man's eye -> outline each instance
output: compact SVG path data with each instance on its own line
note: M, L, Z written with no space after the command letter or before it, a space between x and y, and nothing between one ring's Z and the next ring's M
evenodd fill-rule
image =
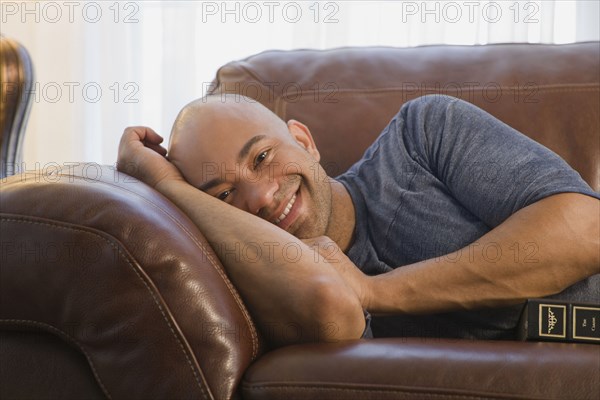
M233 189L229 190L227 190L217 195L217 198L220 200L225 201L229 195L233 192Z
M255 168L263 162L266 158L268 154L268 151L263 151L265 152L262 152L257 156L255 160L254 165Z

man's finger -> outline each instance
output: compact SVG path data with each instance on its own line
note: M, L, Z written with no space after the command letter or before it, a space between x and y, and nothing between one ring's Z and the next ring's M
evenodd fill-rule
M145 139L144 137L145 142L147 142L158 145L159 144L163 142L163 138L157 133L155 131L148 127L144 127L145 129Z
M149 148L162 155L162 156L166 156L167 152L167 150L163 147L157 144L152 143L144 142L144 145Z
M151 128L143 126L135 126L126 128L124 132L123 138L127 138L127 140L136 140L149 143L158 144L162 143L163 138Z

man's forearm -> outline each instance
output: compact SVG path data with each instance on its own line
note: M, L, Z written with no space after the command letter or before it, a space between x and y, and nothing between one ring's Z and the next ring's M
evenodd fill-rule
M378 294L370 298L368 310L377 314L441 312L482 307L516 304L530 297L541 297L554 294L587 277L600 272L600 226L599 222L600 202L590 197L576 194L561 194L546 198L519 211L471 245L448 255L402 267L391 272L370 278L371 292Z
M270 330L275 342L284 343L288 340L311 341L334 340L361 336L364 323L361 305L355 294L328 262L300 240L283 230L264 220L238 209L202 192L183 181L167 180L158 184L157 189L184 211L200 229L214 249L254 317L263 328ZM286 327L296 332L285 332Z

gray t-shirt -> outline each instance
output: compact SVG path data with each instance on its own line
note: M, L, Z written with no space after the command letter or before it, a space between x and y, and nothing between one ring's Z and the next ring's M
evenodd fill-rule
M384 273L401 266L449 254L471 244L520 209L550 195L565 192L577 192L600 198L559 156L469 103L445 96L433 95L417 99L405 105L366 152L362 159L336 179L343 183L351 195L356 211L356 224L353 242L347 253L350 259L366 273L372 275ZM373 318L372 324L374 336L412 336L490 338L512 338L522 306L440 314L428 316L404 316ZM599 302L600 274L594 276L567 289L559 297L574 301ZM511 249L495 247L486 249L473 245L468 251L484 251L493 266L493 259L500 256L499 252L514 251L516 257L535 261L538 249L536 243L514 243ZM466 250L461 256L470 257Z

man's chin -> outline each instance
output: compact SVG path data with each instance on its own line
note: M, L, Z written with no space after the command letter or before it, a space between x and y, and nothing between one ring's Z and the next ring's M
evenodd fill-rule
M288 233L289 233L301 240L310 239L320 236L324 236L324 230L319 231L319 229L315 229L315 225L316 225L314 221L308 221L304 220L302 221L296 221L298 225L294 224L288 228Z

